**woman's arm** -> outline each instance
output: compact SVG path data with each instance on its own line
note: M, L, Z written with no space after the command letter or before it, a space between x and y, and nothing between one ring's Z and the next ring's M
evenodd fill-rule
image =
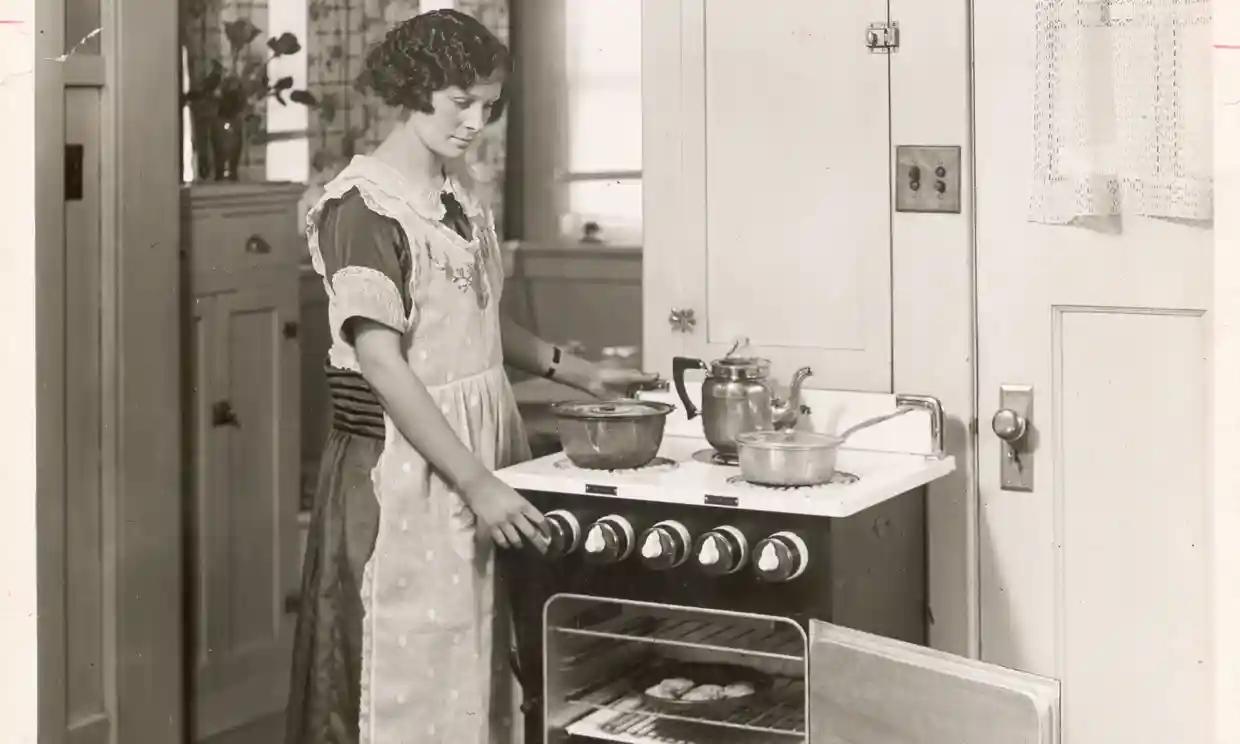
M407 365L401 352L399 333L379 323L362 318L352 318L348 325L361 372L400 432L426 460L458 490L496 543L503 547L520 545L524 534L539 550L546 550L545 525L543 516L533 505L493 475L459 439L446 420L424 385Z
M502 317L502 333L503 355L505 363L530 374L545 376L554 365L554 380L592 394L597 386L595 365L561 350L559 363L554 362L555 346L539 338L507 317Z
M552 370L551 378L556 381L599 397L617 393L624 394L624 389L635 384L653 382L658 376L627 369L607 369L589 361L560 350L558 363L555 358L557 347L541 339L507 317L501 319L504 363L534 375L545 376Z

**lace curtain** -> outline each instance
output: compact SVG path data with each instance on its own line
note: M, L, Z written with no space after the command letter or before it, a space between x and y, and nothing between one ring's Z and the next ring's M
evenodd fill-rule
M1063 225L1084 218L1128 214L1189 220L1212 219L1211 89L1210 48L1211 0L1037 0L1034 129L1034 168L1030 220Z
M382 39L390 27L419 13L423 4L417 0L308 0L308 35L307 44L309 89L320 99L321 107L310 115L310 187L301 203L307 208L317 199L323 185L338 173L353 155L373 150L400 120L401 114L375 98L356 90L355 83L369 48ZM484 180L496 185L493 196L487 195L494 210L497 225L503 225L502 183L504 174L506 122L501 120L488 127L469 155L474 171ZM508 39L508 0L443 0L425 5L436 7L452 7L474 16L506 43Z

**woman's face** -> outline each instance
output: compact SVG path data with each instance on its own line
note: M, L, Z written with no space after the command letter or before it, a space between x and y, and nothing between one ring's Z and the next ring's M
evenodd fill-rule
M420 140L433 152L446 159L453 159L463 154L490 120L492 109L502 93L503 81L478 82L466 91L456 86L433 92L431 99L433 113L415 111L410 114L409 123Z

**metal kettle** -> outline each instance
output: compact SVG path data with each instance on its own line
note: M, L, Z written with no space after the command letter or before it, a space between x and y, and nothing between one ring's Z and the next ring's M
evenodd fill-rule
M698 359L681 357L673 358L673 382L690 421L700 413L691 401L685 388L684 373L691 369L705 369L709 372L702 385L701 412L706 439L720 455L735 456L737 451L736 435L749 431L787 428L796 425L801 411L801 390L804 380L813 373L810 367L803 367L794 373L787 400L780 400L772 391L769 379L770 361L756 357L735 357L730 355L707 364Z

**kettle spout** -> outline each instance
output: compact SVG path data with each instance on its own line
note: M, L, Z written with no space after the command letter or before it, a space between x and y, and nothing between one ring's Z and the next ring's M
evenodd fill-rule
M772 405L772 421L776 428L790 428L797 423L802 408L801 395L803 384L806 378L813 374L811 367L804 367L796 371L791 382L787 400L777 402Z

